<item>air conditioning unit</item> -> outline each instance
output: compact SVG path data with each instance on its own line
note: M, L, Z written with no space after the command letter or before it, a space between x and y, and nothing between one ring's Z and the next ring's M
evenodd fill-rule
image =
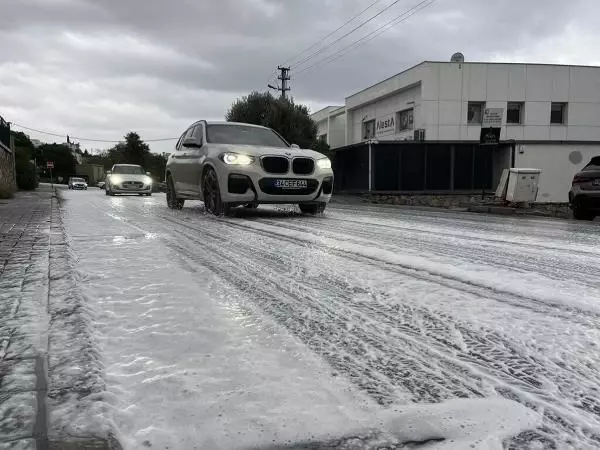
M419 141L424 141L425 139L425 129L417 129L415 130L414 131L414 140Z

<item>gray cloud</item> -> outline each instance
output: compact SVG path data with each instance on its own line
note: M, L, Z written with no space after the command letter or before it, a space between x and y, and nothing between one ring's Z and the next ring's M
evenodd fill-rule
M38 128L102 138L118 138L131 129L139 130L147 139L180 134L181 129L196 118L221 118L234 99L250 91L265 89L268 82L273 82L274 69L370 4L372 0L228 0L210 1L182 0L3 0L0 11L8 20L0 20L0 40L3 44L0 70L0 114L8 120ZM461 50L469 60L512 60L518 58L542 62L574 62L599 61L595 44L599 35L592 20L600 11L594 0L553 1L543 0L441 0L380 36L329 64L320 64L303 74L299 71L331 55L414 5L418 0L403 0L379 17L333 47L292 70L293 95L315 108L343 102L344 97L425 59L448 59L453 52ZM378 11L393 0L383 0L368 12ZM561 39L582 50L574 52L560 43ZM155 151L168 149L169 144L156 144Z

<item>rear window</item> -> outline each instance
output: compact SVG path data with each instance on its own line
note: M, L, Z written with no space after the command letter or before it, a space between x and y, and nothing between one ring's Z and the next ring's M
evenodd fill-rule
M113 170L113 173L118 174L144 174L143 168L140 166L115 166Z
M206 137L208 143L212 143L236 145L251 145L273 147L279 147L288 148L289 146L286 142L273 131L269 129L250 126L221 124L213 124L206 127L207 132Z
M600 170L600 157L593 157L589 163L581 170L585 171L596 171Z

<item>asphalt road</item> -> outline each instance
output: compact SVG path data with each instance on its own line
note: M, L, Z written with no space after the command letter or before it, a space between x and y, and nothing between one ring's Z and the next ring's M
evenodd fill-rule
M385 408L408 403L436 403L455 398L503 397L520 403L543 415L543 425L505 444L515 449L534 441L543 448L599 448L600 438L600 224L533 218L516 218L452 212L421 211L362 205L330 205L322 217L301 215L291 207L239 210L234 217L217 218L204 213L201 203L190 202L182 211L169 211L162 193L147 197L106 197L102 191L61 192L64 226L81 275L80 284L95 309L99 352L104 361L121 434L134 440L143 439L149 425L140 425L141 412L131 407L157 390L129 392L146 381L173 376L168 367L178 367L185 355L186 371L197 367L188 352L191 344L174 349L171 341L189 342L197 329L211 326L198 318L209 314L189 300L204 295L243 318L240 326L250 332L267 324L249 318L262 315L283 330L269 334L295 347L293 360L314 364L323 383L342 386ZM264 346L277 350L280 345L274 337ZM146 421L156 423L158 412ZM219 324L222 317L209 319Z

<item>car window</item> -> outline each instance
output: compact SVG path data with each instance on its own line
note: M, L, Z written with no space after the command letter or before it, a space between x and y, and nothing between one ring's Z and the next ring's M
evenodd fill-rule
M143 174L145 173L142 167L140 166L114 166L112 173L117 174Z
M175 147L176 147L176 150L180 150L183 140L187 132L187 129L180 137Z
M202 143L202 134L203 136L202 126L203 125L199 124L195 126L193 130L192 135L198 142Z
M591 161L581 170L586 171L596 171L600 170L600 157L595 157L591 159Z
M213 143L237 145L252 145L272 147L280 147L287 148L290 146L280 136L270 129L250 126L227 124L212 124L206 126L206 139L208 143Z
M81 178L72 178L71 180L74 182L85 182L85 180Z

